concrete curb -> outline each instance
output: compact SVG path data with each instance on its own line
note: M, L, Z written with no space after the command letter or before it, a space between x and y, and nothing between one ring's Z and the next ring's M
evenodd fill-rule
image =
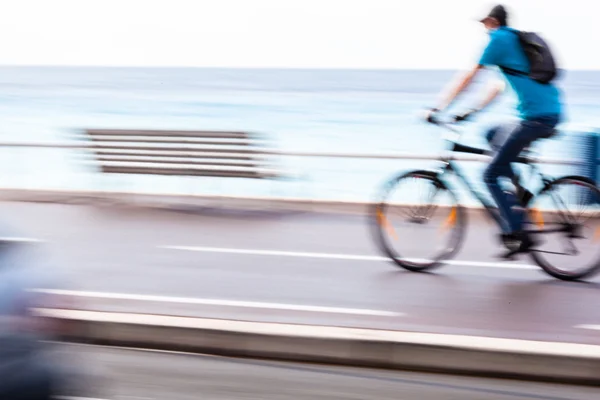
M600 346L568 343L548 342L451 335L416 333L333 327L250 322L137 314L48 309L36 309L37 314L73 328L63 339L69 341L165 350L194 352L220 355L335 364L469 375L593 385L600 386Z
M32 203L49 203L67 205L92 205L138 207L161 209L192 209L229 210L271 213L311 213L357 215L364 216L371 214L374 206L378 203L371 201L353 201L282 197L253 197L245 196L189 195L159 193L115 192L42 189L20 189L0 188L0 201ZM488 218L482 206L472 206L464 202L461 206L471 215ZM552 213L555 211L540 209L546 213ZM444 205L439 208L449 208ZM410 205L406 203L401 206Z
M111 192L87 190L19 189L4 188L0 190L0 201L89 205L111 205L116 204L136 207L170 208L185 207L211 207L223 209L237 209L269 211L316 212L328 213L357 214L362 215L368 213L371 202L355 202L351 201L285 197L259 197L237 196L198 195L169 194L165 193L123 192Z

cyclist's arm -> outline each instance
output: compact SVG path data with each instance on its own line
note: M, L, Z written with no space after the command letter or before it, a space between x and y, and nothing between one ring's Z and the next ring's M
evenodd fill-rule
M497 98L499 94L503 92L505 88L505 82L501 80L496 80L491 86L491 88L487 88L485 95L482 100L479 104L475 109L476 111L480 111L484 109L488 106Z
M459 79L458 83L451 89L447 95L442 97L436 108L437 110L441 111L449 107L452 103L458 96L462 92L469 87L480 70L484 68L484 65L478 64L461 77Z
M438 106L437 109L441 111L449 107L458 96L462 92L471 84L478 73L487 66L497 65L500 58L502 57L503 51L502 47L494 37L492 38L484 50L477 64L461 78L456 86L446 97L443 97ZM491 91L488 98L487 96L482 103L488 104L501 92L496 89L496 90Z

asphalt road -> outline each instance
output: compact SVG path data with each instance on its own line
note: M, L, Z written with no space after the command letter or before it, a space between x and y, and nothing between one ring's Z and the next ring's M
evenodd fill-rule
M325 399L356 400L394 399L445 400L510 400L515 399L572 400L597 398L600 392L599 388L475 378L342 367L234 359L199 355L167 353L85 346L63 346L63 353L90 365L97 375L102 377L105 384L101 394L112 400L195 400L200 399L223 400L253 399L260 400L303 400Z
M500 262L493 257L500 250L495 242L493 226L473 217L464 247L453 263L426 275L400 270L381 256L372 239L366 219L362 216L315 214L299 214L178 212L137 208L96 208L81 206L5 203L0 214L4 236L37 239L40 243L21 243L23 251L50 262L68 274L70 295L77 295L77 307L95 310L138 312L203 317L360 327L600 344L600 314L597 304L600 278L578 283L560 282L546 275L527 258L512 262Z

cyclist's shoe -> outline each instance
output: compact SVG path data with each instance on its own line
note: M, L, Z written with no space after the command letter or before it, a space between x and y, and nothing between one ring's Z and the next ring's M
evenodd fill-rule
M507 249L507 250L499 255L499 258L508 259L512 259L516 255L522 253L526 253L532 249L539 244L528 235L521 232L506 234L501 234L501 240Z

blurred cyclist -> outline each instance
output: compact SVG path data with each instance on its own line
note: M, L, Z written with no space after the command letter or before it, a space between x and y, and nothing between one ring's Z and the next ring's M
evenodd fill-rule
M515 175L510 163L516 161L523 149L530 146L536 140L550 137L554 134L556 125L561 121L562 108L559 90L552 82L557 72L553 57L545 42L534 33L520 32L508 26L508 13L501 4L493 8L489 14L480 21L485 27L489 35L490 39L477 64L461 78L456 86L441 101L439 105L427 112L427 120L432 121L437 114L449 107L456 97L470 85L478 73L486 67L499 67L502 75L517 95L518 101L517 109L520 119L519 123L514 126L499 126L488 130L486 137L496 152L484 173L484 180L499 209L503 221L501 239L510 249L500 257L508 258L517 253L529 251L536 243L522 230L524 214L512 193L505 193L498 182L501 177L514 179ZM504 79L501 83L495 84L479 106L461 115L456 116L456 120L464 120L488 106L504 88Z

